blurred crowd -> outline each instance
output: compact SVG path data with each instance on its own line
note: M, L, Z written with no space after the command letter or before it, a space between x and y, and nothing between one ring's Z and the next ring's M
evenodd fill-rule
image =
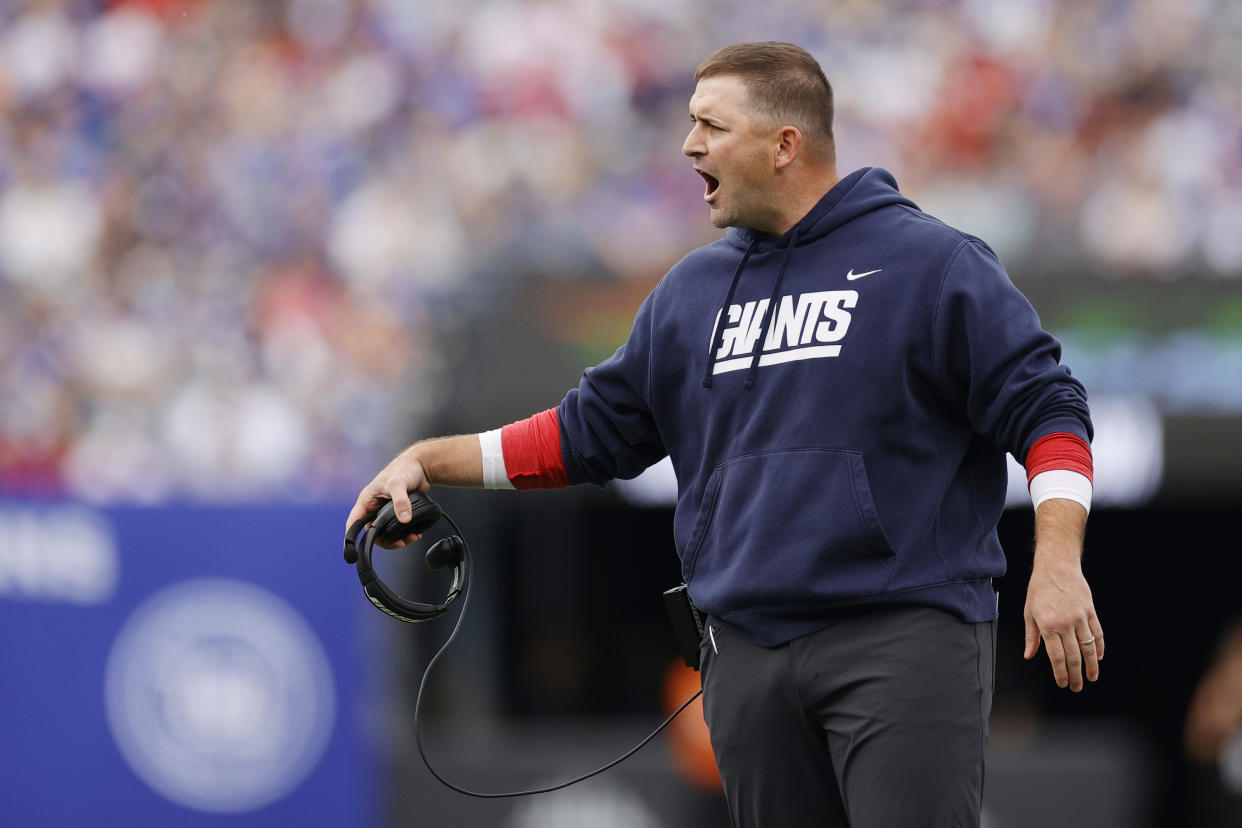
M106 500L347 496L403 441L421 433L452 377L442 338L469 335L470 323L517 276L651 282L688 249L716 237L701 202L701 182L680 153L694 65L716 47L736 40L777 39L799 41L819 58L837 91L839 166L885 165L928 210L983 236L1011 263L1075 268L1092 263L1121 278L1240 277L1242 266L1242 5L1222 0L935 0L893 2L773 0L762 10L743 2L558 0L6 0L0 11L0 494L66 494Z

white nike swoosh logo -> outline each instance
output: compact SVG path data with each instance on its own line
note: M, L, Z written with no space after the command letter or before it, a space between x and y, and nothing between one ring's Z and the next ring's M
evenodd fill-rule
M876 273L881 272L882 269L878 269L856 274L855 274L851 268L847 275L847 280L855 280Z

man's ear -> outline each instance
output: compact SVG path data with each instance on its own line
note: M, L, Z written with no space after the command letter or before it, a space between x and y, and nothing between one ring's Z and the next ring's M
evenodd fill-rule
M776 136L777 140L774 157L775 167L778 171L788 167L800 154L802 146L802 136L799 130L790 124L779 128Z

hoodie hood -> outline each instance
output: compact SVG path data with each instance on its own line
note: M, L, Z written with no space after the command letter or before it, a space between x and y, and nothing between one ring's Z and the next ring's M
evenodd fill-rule
M784 247L795 233L798 246L813 242L855 218L885 206L900 204L917 209L917 205L899 192L894 176L886 170L878 167L864 167L853 172L838 181L809 212L781 237L748 228L730 228L727 235L729 244L744 251L751 245Z

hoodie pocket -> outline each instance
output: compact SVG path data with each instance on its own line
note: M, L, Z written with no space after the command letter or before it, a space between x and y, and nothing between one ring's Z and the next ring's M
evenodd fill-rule
M894 554L879 521L861 453L827 449L795 449L738 456L716 467L709 479L688 549L686 577L696 583L696 593L709 600L713 611L718 613L766 603L816 603L822 600L861 597L881 592L886 585Z

